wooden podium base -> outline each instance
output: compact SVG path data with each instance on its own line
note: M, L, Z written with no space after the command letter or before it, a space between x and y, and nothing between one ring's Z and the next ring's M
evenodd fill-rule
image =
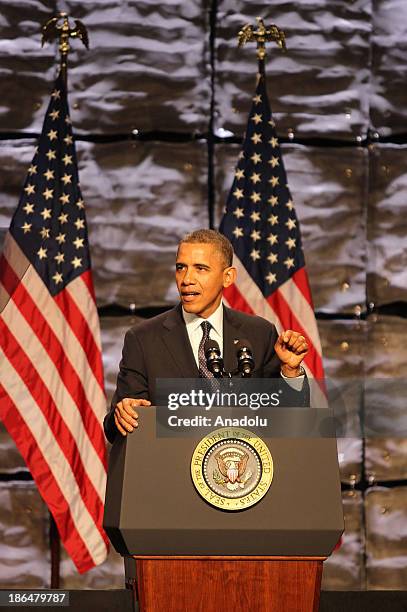
M133 589L135 598L139 601L140 612L318 612L323 558L318 557L140 557L126 557L126 585Z

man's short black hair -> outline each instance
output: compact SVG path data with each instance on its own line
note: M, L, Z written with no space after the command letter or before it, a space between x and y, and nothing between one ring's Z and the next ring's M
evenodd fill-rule
M224 262L227 267L232 266L233 260L233 247L229 240L222 234L216 230L208 229L199 229L188 234L180 240L179 246L183 243L195 243L212 244L220 253Z

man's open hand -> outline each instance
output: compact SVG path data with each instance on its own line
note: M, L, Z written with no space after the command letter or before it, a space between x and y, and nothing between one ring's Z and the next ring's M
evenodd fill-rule
M125 398L117 403L114 414L114 418L116 426L119 432L124 436L134 431L134 429L138 427L138 414L134 408L138 406L150 406L151 402L144 399Z
M308 345L304 336L297 332L290 330L286 330L279 335L274 347L276 352L281 362L281 370L284 375L288 377L295 377L299 375L300 371L300 365L308 351Z

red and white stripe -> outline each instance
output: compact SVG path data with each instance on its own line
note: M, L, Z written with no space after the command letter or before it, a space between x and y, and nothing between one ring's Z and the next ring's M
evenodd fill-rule
M317 384L311 384L311 401L313 406L322 407L327 406L327 401L322 360L322 353L320 339L312 304L311 294L306 273L304 267L299 270L270 296L266 299L261 291L237 256L235 254L233 264L237 269L237 279L236 283L224 291L224 298L227 304L236 309L251 314L255 314L264 318L274 324L279 334L283 331L289 329L299 332L307 339L309 350L304 360L303 365L310 379L316 379Z
M107 554L107 538L102 526L106 476L106 447L101 423L106 410L100 344L99 328L91 278L88 272L76 279L54 298L50 294L35 269L31 266L9 233L6 246L0 261L0 304L5 305L0 315L0 416L16 442L35 480L41 494L53 515L66 548L80 572L84 572L105 559Z

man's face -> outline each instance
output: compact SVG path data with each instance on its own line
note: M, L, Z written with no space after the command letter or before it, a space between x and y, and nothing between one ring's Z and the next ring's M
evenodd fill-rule
M176 265L176 281L182 304L185 311L207 319L216 309L220 303L222 295L222 288L230 286L236 279L236 270L232 267L227 267L221 255L215 245L203 243L181 243L178 251Z

